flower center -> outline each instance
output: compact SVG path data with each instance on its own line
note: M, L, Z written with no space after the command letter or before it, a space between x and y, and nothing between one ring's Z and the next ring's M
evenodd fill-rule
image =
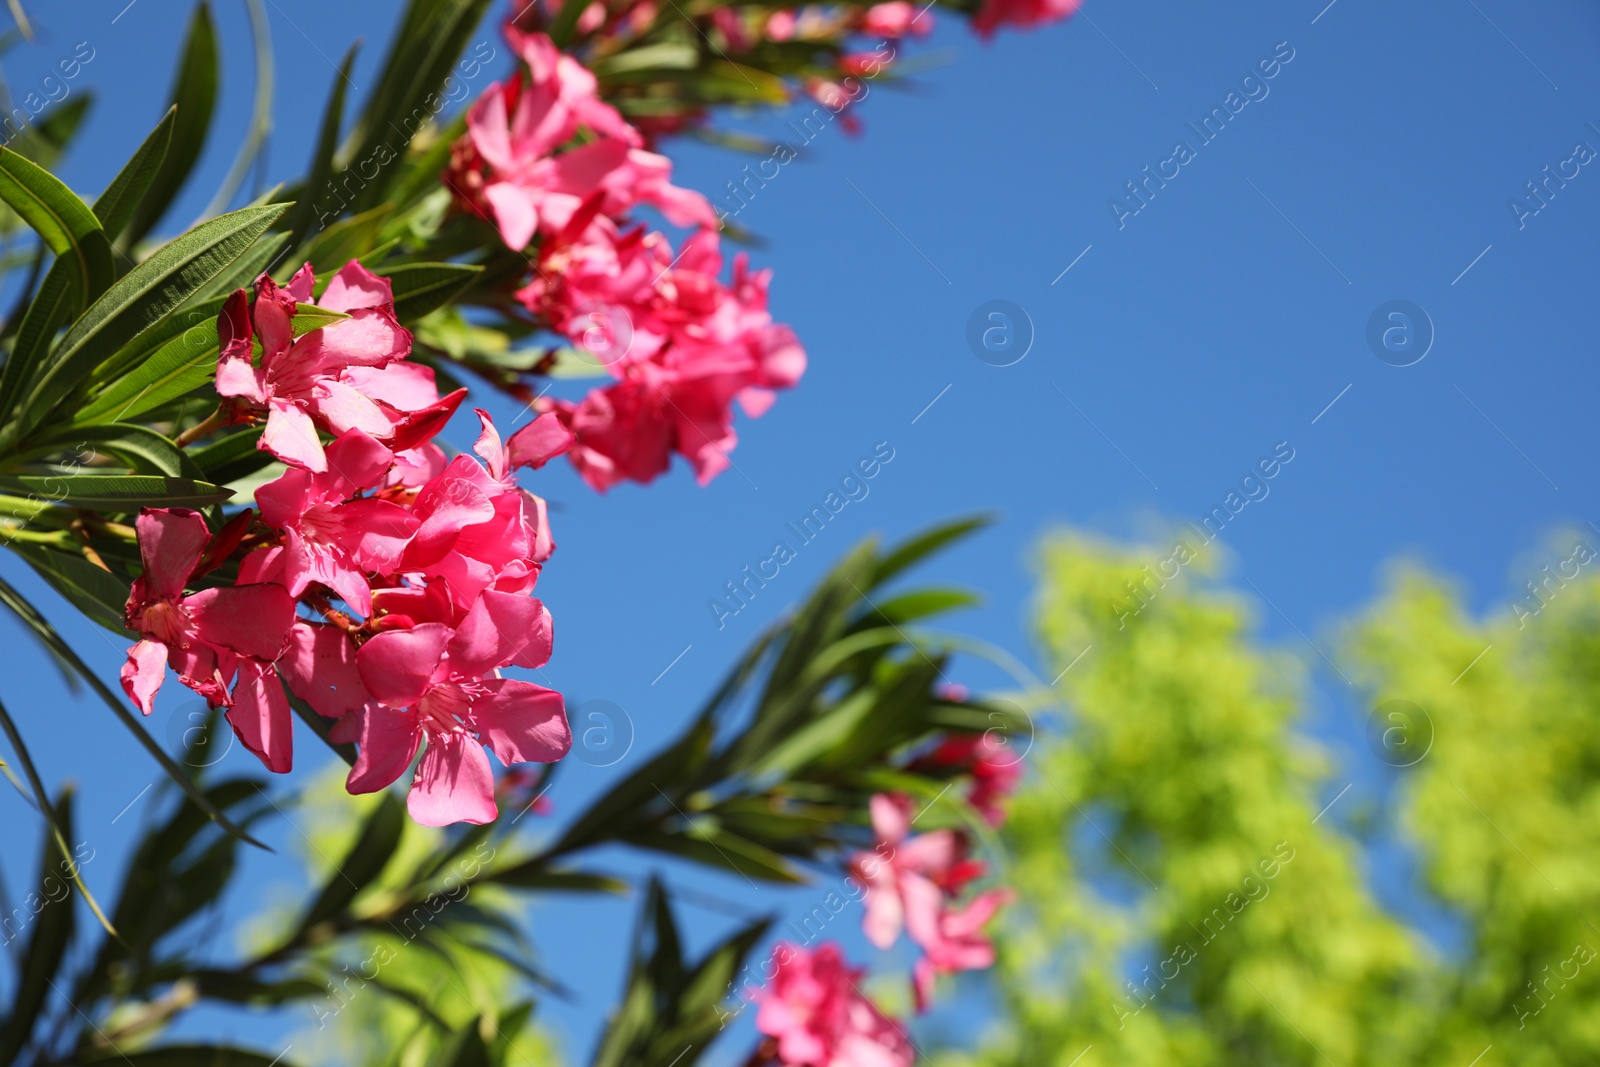
M168 646L187 647L186 632L189 628L189 620L186 612L176 601L163 599L145 604L137 620L137 627L143 633Z

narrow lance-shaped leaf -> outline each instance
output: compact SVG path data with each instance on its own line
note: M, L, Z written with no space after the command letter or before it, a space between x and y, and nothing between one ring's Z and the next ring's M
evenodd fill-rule
M202 481L179 477L132 475L78 475L29 475L0 477L0 488L13 494L51 501L70 507L83 507L115 512L134 512L144 507L199 507L224 501L233 495L233 491Z
M314 150L304 189L295 208L285 220L295 246L302 242L317 219L316 202L333 171L340 130L343 120L346 89L350 82L350 74L360 47L359 42L350 47L338 69Z
M201 217L210 217L225 209L243 183L272 130L273 68L269 23L261 0L245 0L254 46L255 72L255 93L248 133L229 171Z
M64 818L50 803L48 794L22 738L4 705L0 702L0 729L5 733L34 792L36 805L47 823L49 834L62 855L66 873L83 893L86 902L106 930L114 936L116 932L82 878L81 871L73 857L74 853L71 843L70 808Z
M334 917L347 908L357 895L379 876L398 848L406 823L404 807L393 793L385 793L367 820L349 851L342 859L300 922L296 937L318 924Z
M71 838L70 794L63 794L58 812L52 810L46 795L38 794L39 806L49 822L39 863L38 912L33 916L26 949L21 960L17 987L6 1022L0 1028L0 1063L12 1064L42 1015L74 933L75 913L69 882L63 877L67 870L77 870L69 846L62 843ZM15 739L9 718L0 709L0 722Z
M205 316L203 320L165 343L93 397L74 416L75 425L79 426L134 418L214 380L219 352L218 334L213 316ZM292 326L296 337L349 317L308 303L297 306Z
M43 358L56 334L82 307L82 294L73 284L74 261L69 258L57 258L25 311L0 381L0 421L5 419L18 396L27 389L34 369ZM108 240L114 240L128 221L164 160L174 125L176 110L171 108L92 207Z
M216 32L208 2L203 1L196 6L189 25L170 101L178 110L171 137L171 147L121 237L120 246L130 247L142 239L163 216L189 175L203 149L215 106L219 82Z
M0 146L0 197L27 222L58 257L74 256L79 290L85 300L94 300L109 283L112 274L110 246L94 212L56 177L12 150Z
M289 205L273 205L239 210L207 222L167 244L119 280L75 322L48 361L48 368L29 396L20 418L0 431L0 448L16 443L19 423L25 431L40 423L85 376L124 345L175 308L242 255Z
M163 166L172 141L178 110L175 104L167 112L93 205L93 209L108 239L115 240L130 222Z

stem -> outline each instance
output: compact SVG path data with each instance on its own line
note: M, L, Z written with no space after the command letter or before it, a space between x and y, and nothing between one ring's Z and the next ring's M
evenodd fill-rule
M175 444L180 448L186 447L194 441L206 436L230 422L232 417L227 404L224 402L219 404L215 411L203 421L183 432L175 439Z
M47 533L24 530L20 528L9 529L0 524L0 543L22 541L20 542L48 545L64 548L70 544L70 535L65 531L55 531Z
M71 529L82 541L80 549L84 557L92 564L110 573L111 569L93 546L91 537L84 521L80 518L72 523Z

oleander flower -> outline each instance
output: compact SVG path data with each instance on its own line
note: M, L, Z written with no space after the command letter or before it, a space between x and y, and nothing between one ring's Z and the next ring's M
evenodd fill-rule
M408 797L408 810L417 822L434 827L462 821L482 824L496 818L494 779L484 745L505 765L560 760L570 748L571 736L560 694L529 682L498 677L498 668L512 661L539 667L552 651L549 615L535 598L487 590L456 627L428 620L406 629L387 629L366 640L356 655L357 669L374 705L360 713L360 752L347 783L352 794L381 790L403 774L423 747Z
M1000 26L1009 25L1025 29L1071 17L1080 8L1082 0L985 0L971 20L974 30L985 39L991 38Z
M859 992L857 983L864 971L848 967L836 942L825 942L812 951L781 941L774 949L775 972L768 986L758 994L757 1030L775 1039L777 1060L787 1067L910 1067L915 1058L913 1047L899 1026Z
M133 584L125 609L126 626L141 636L130 649L120 675L124 691L147 716L169 664L184 684L206 698L213 707L229 707L228 719L242 740L272 771L288 771L290 763L290 710L270 666L282 648L294 616L294 601L281 586L262 582L204 589L185 596L184 590L209 554L216 559L215 542L202 515L190 509L144 509L134 522L143 569Z
M349 315L348 319L293 337L297 304L310 303L315 280L309 263L281 288L265 273L256 281L254 302L243 288L227 300L218 320L220 351L215 385L220 396L233 399L248 413L265 413L265 428L258 446L286 462L319 473L328 469L318 430L337 436L354 429L401 450L436 433L460 403L464 389L440 400L428 368L402 362L411 350L412 335L394 317L391 285L352 260L329 282L317 306ZM253 342L260 342L260 361L253 361Z
M850 865L865 887L863 930L878 948L890 948L903 929L923 953L913 971L913 987L919 1012L930 1003L936 975L989 967L994 961L993 947L980 930L1012 895L1008 889L986 890L960 906L955 901L967 884L985 874L984 864L968 857L965 837L946 828L912 836L912 800L901 794L875 794L868 803L878 844L874 851L856 853Z

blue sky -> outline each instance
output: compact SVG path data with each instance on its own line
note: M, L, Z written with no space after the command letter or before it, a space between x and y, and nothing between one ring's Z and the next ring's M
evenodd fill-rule
M877 83L859 109L864 135L827 127L737 217L765 240L753 260L774 268L773 311L799 331L812 360L805 380L760 420L743 420L733 470L702 490L681 466L660 483L594 496L564 467L525 479L556 504L558 552L539 587L557 622L557 653L548 673L574 706L601 699L624 709L636 732L634 752L612 768L568 766L552 796L560 819L672 735L745 645L857 539L877 530L893 538L961 512L996 510L999 524L938 561L924 576L983 590L987 605L953 621L1052 677L1028 637L1033 553L1041 536L1063 524L1126 537L1208 514L1276 447L1294 455L1222 534L1267 638L1308 659L1318 681L1309 721L1342 749L1363 790L1386 783L1361 741L1350 694L1309 645L1372 596L1389 560L1415 558L1459 579L1476 609L1505 611L1509 595L1548 561L1551 530L1598 521L1593 404L1598 384L1593 236L1600 221L1600 169L1574 150L1600 151L1599 10L1573 0L1528 7L1497 0L1334 0L1191 5L1091 0L1073 22L982 44L950 17L912 51L930 61L901 88ZM188 5L167 0L113 0L38 12L42 39L7 56L6 76L20 91L85 40L95 54L72 85L100 95L63 178L84 193L98 192L159 116ZM111 824L156 772L104 710L69 695L9 621L0 624L12 651L0 692L24 721L47 779L79 781L83 832L106 856L99 883L126 854L128 817ZM274 0L269 6L279 89L268 179L299 173L340 53L358 36L368 43L352 79L365 90L392 25L367 4ZM542 1010L583 1057L617 988L632 902L540 905L533 927L548 958L581 999ZM720 631L708 602L882 441L894 457L814 543ZM218 136L171 224L199 213L244 131L252 78L242 4L219 5L227 69ZM967 342L973 313L996 299L1020 308L1033 340L1022 360L979 359ZM750 159L700 145L673 145L678 181L718 199ZM1369 319L1401 300L1432 347L1381 360L1368 341ZM672 868L674 879L754 909L809 910L809 894L754 893L744 882ZM38 600L106 677L114 676L121 649L42 592ZM1404 854L1381 849L1373 873L1387 898L1406 907ZM288 857L251 857L255 886L293 883ZM778 138L789 115L727 115L726 126ZM8 844L34 834L17 797L3 795ZM266 1041L281 1024L229 1018L232 1031ZM0 573L33 593L40 587L17 561L0 560ZM692 911L702 938L727 920ZM979 686L1003 681L975 664L965 677ZM186 706L171 683L158 717ZM240 914L261 900L254 888L233 902ZM293 848L294 830L277 826L271 840ZM1538 202L1525 190L1555 172ZM302 765L323 759L307 741Z

